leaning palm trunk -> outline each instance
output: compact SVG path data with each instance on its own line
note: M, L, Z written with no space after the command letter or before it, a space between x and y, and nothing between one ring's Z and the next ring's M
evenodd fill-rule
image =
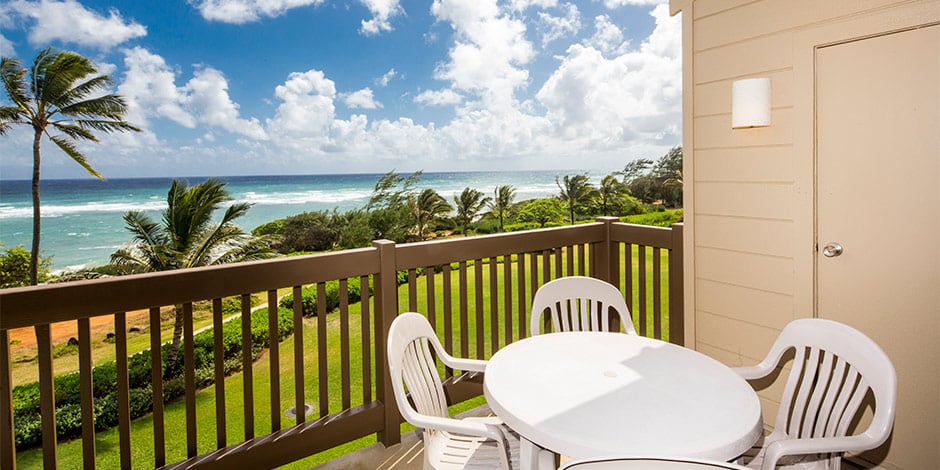
M174 306L174 323L173 336L170 351L168 351L166 369L167 371L174 370L176 365L179 353L184 324L184 312L183 307L180 303Z

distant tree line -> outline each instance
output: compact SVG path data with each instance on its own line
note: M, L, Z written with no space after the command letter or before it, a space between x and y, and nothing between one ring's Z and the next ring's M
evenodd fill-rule
M497 186L489 197L479 189L467 187L449 201L432 188L420 188L421 171L406 175L390 171L379 178L367 203L362 208L342 213L336 210L307 212L268 223L253 229L252 235L268 237L274 240L273 248L283 254L364 247L377 239L388 239L399 243L424 240L454 234L489 233L547 227L593 219L598 216L625 216L681 207L682 191L682 148L677 146L658 160L640 159L625 165L624 170L606 175L596 187L585 173L555 177L559 191L555 196L516 202L516 188L510 185Z

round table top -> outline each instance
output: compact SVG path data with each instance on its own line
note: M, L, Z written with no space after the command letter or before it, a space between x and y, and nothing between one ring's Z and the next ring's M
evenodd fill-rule
M759 399L751 387L727 366L696 351L662 341L631 334L599 332L566 332L539 335L510 344L497 351L488 362L484 377L484 391L489 406L506 424L540 447L574 458L630 454L671 455L729 460L748 450L762 433L762 421Z

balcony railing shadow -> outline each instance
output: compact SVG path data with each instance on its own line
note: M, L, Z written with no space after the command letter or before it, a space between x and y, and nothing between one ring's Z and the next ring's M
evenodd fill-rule
M537 287L552 279L568 275L588 275L616 283L627 300L638 333L682 344L682 224L661 228L623 224L610 217L597 222L567 227L409 244L377 241L369 248L238 264L4 290L0 291L0 468L17 468L17 443L27 412L38 415L42 465L47 468L102 465L95 440L96 406L109 399L116 403L116 454L111 461L123 468L139 467L274 468L371 435L386 447L401 442L400 420L385 368L385 336L392 320L401 310L425 313L449 351L458 356L486 359L502 346L528 335L529 304ZM60 461L56 414L64 415L62 370L55 370L50 324L70 321L78 332L78 369L71 382L79 401L79 426L73 430L82 450ZM35 406L15 401L9 331L32 327L36 332L38 391ZM168 377L162 349L168 338L161 334L161 308L180 308L184 318L181 376ZM91 320L107 316L114 318L113 384L101 384L92 351ZM482 395L481 380L447 369L446 391L452 404ZM149 311L149 352L128 339L127 314L139 310ZM153 397L146 420L131 421L141 392ZM193 313L203 311L213 328L198 334ZM235 299L236 310L232 325L223 325L230 299ZM253 313L252 299L260 297L268 313ZM285 293L294 296L288 310L278 307ZM293 418L282 417L287 407L302 411ZM140 442L153 447L141 462ZM225 334L241 333L234 349ZM313 304L303 300L305 290L312 293ZM163 400L177 389L180 399ZM260 352L253 336L267 346ZM102 398L102 386L114 388ZM283 332L293 332L282 343ZM150 370L141 375L141 364Z

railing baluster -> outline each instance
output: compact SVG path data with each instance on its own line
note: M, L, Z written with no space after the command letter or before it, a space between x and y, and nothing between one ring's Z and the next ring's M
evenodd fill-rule
M624 266L625 272L624 274L625 298L627 305L631 312L635 328L639 328L638 324L639 318L639 313L635 302L634 301L634 294L633 283L634 279L633 260L633 253L634 245L629 243L624 243Z
M159 307L150 307L149 313L152 393L154 445L154 467L160 467L166 465L165 421L164 410L162 352L162 329L161 312Z
M351 394L350 347L349 320L348 297L348 279L341 279L339 285L339 291L340 339L341 378L342 388L342 410L348 410L351 406Z
M191 302L183 303L183 345L186 419L187 449L187 457L193 457L198 455L197 442L196 398L195 363L193 339L194 335L193 316L193 306Z
M221 297L213 299L213 317L214 371L215 393L216 431L216 448L220 449L226 446L227 437L226 428L225 384L223 328L223 305Z
M541 255L542 269L542 284L548 282L552 279L551 272L551 264L552 254L551 250L544 250Z
M567 247L560 247L554 250L555 278L559 278L564 276L563 255L563 251L567 251L564 249Z
M10 347L9 334L7 330L0 330L0 468L16 470L15 437L13 424L12 381Z
M576 275L574 258L575 252L575 245L570 245L565 248L566 256L566 276L572 276Z
M661 277L661 248L652 248L653 258L653 323L654 337L658 339L662 339L662 320Z
M123 311L114 315L117 393L118 411L118 422L120 449L120 460L122 468L131 468L130 400L129 391L128 366L127 333L126 315Z
M250 294L242 294L241 299L241 321L242 343L242 359L243 393L244 435L246 440L254 438L253 376L252 369L253 356L252 351L251 326L251 298Z
M317 294L317 340L318 362L318 389L320 413L321 418L329 414L328 365L327 322L326 296L325 283L320 281L316 286Z
M512 255L508 253L503 256L503 278L502 283L504 287L504 326L505 330L504 332L505 344L510 344L513 340L513 320L512 299L513 295L511 270L512 266Z
M638 286L639 300L638 313L640 320L640 334L648 337L647 328L647 286L646 281L647 277L646 258L647 247L644 245L638 245Z
M427 317L433 329L437 331L437 322L435 278L435 269L433 266L425 267L426 293L427 302L426 307Z
M577 256L578 256L579 275L584 276L590 276L589 267L586 261L586 252L585 245L580 243L576 245Z
M83 469L95 469L95 440L94 417L93 389L92 374L91 331L89 318L80 318L78 322L79 373L82 426L82 445Z
M475 325L476 347L476 359L484 359L484 354L485 330L483 292L484 294L483 279L484 270L482 258L474 259L474 269Z
M270 401L271 423L271 432L273 433L281 428L281 410L279 343L279 314L277 290L269 290L267 293L268 317L269 366L270 368Z
M7 330L0 330L0 468L16 470L16 456L12 392L13 386L9 334Z
M461 357L469 357L469 325L468 314L468 286L467 261L461 261L459 265L459 279L458 283L459 289L460 332Z
M361 304L361 337L362 341L363 391L363 403L370 403L372 400L372 366L371 362L372 352L372 341L369 328L371 315L370 314L370 299L372 298L369 288L369 280L368 276L360 276L360 282ZM302 388L300 386L298 395L302 395ZM302 356L302 348L301 347L300 352ZM301 367L296 370L302 370Z
M526 297L526 284L525 261L525 254L520 252L517 256L517 266L518 288L517 298L518 306L519 330L519 338L521 339L528 336L528 318L529 306Z
M489 276L490 298L490 316L491 344L490 355L494 354L499 348L499 301L498 297L499 291L498 286L500 282L498 278L497 256L489 257Z
M306 407L304 381L304 356L303 313L303 298L302 286L294 286L292 290L293 300L294 354L295 403L296 424L300 424L306 421Z
M444 267L442 274L443 300L443 310L442 314L444 322L444 346L446 351L450 354L454 354L453 321L452 277L452 272L450 264ZM453 370L449 367L445 367L445 376L449 377L453 376Z
M415 268L413 268L408 270L408 278L407 276L408 284L408 311L416 312L418 311L417 300L417 289L416 280L417 274Z
M51 335L49 323L35 326L35 331L37 340L39 372L41 424L42 428L42 447L44 468L57 468L57 452L55 418L54 390Z

